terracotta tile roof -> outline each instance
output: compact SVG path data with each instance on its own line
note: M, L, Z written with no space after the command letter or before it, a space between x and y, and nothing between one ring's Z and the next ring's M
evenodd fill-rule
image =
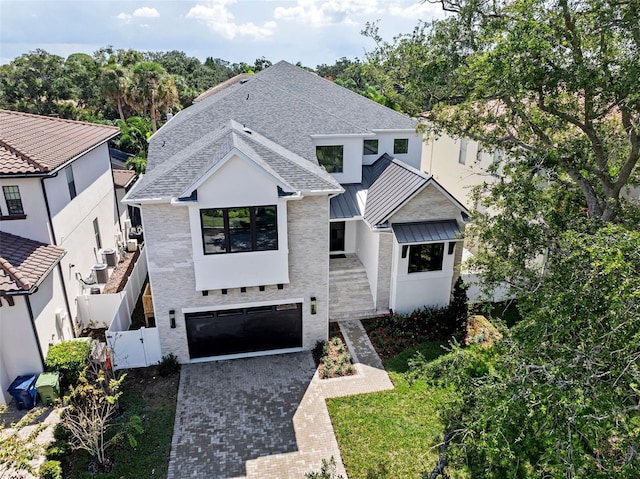
M41 116L5 110L0 110L0 174L23 174L48 172L116 135L120 130L116 127L108 126Z
M4 232L0 232L0 295L13 292L28 291L40 282L43 278L60 260L66 253L64 249L56 246L48 245L32 240Z
M113 169L114 183L116 187L127 188L132 182L136 175L135 171L129 170Z

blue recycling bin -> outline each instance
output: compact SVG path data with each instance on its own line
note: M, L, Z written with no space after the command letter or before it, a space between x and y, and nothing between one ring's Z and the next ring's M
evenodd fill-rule
M13 398L18 410L27 409L32 409L35 405L37 392L35 386L37 375L24 375L16 378L9 387L8 391Z

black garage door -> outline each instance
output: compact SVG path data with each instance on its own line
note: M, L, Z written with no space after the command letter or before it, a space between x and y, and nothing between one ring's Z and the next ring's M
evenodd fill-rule
M301 304L297 303L198 313L189 313L185 315L186 320L188 344L191 358L197 358L302 347L302 313Z

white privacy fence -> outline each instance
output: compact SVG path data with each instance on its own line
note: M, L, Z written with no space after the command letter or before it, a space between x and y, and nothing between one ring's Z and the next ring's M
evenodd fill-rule
M112 365L114 369L122 369L134 367L144 367L157 363L161 358L160 342L157 328L143 328L139 330L129 331L131 324L131 317L142 289L148 271L146 253L143 248L123 291L110 294L86 294L78 297L78 316L83 327L100 328L107 328L106 337Z

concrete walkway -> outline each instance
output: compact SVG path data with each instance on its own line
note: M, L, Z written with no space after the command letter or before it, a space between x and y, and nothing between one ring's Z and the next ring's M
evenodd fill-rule
M335 458L338 473L347 478L325 402L325 398L379 391L394 388L359 321L343 321L340 326L359 373L350 377L322 380L318 377L310 352L187 365L182 368L168 475L168 479L194 478L247 479L269 478L290 479L304 479L306 473L319 470L323 459Z

